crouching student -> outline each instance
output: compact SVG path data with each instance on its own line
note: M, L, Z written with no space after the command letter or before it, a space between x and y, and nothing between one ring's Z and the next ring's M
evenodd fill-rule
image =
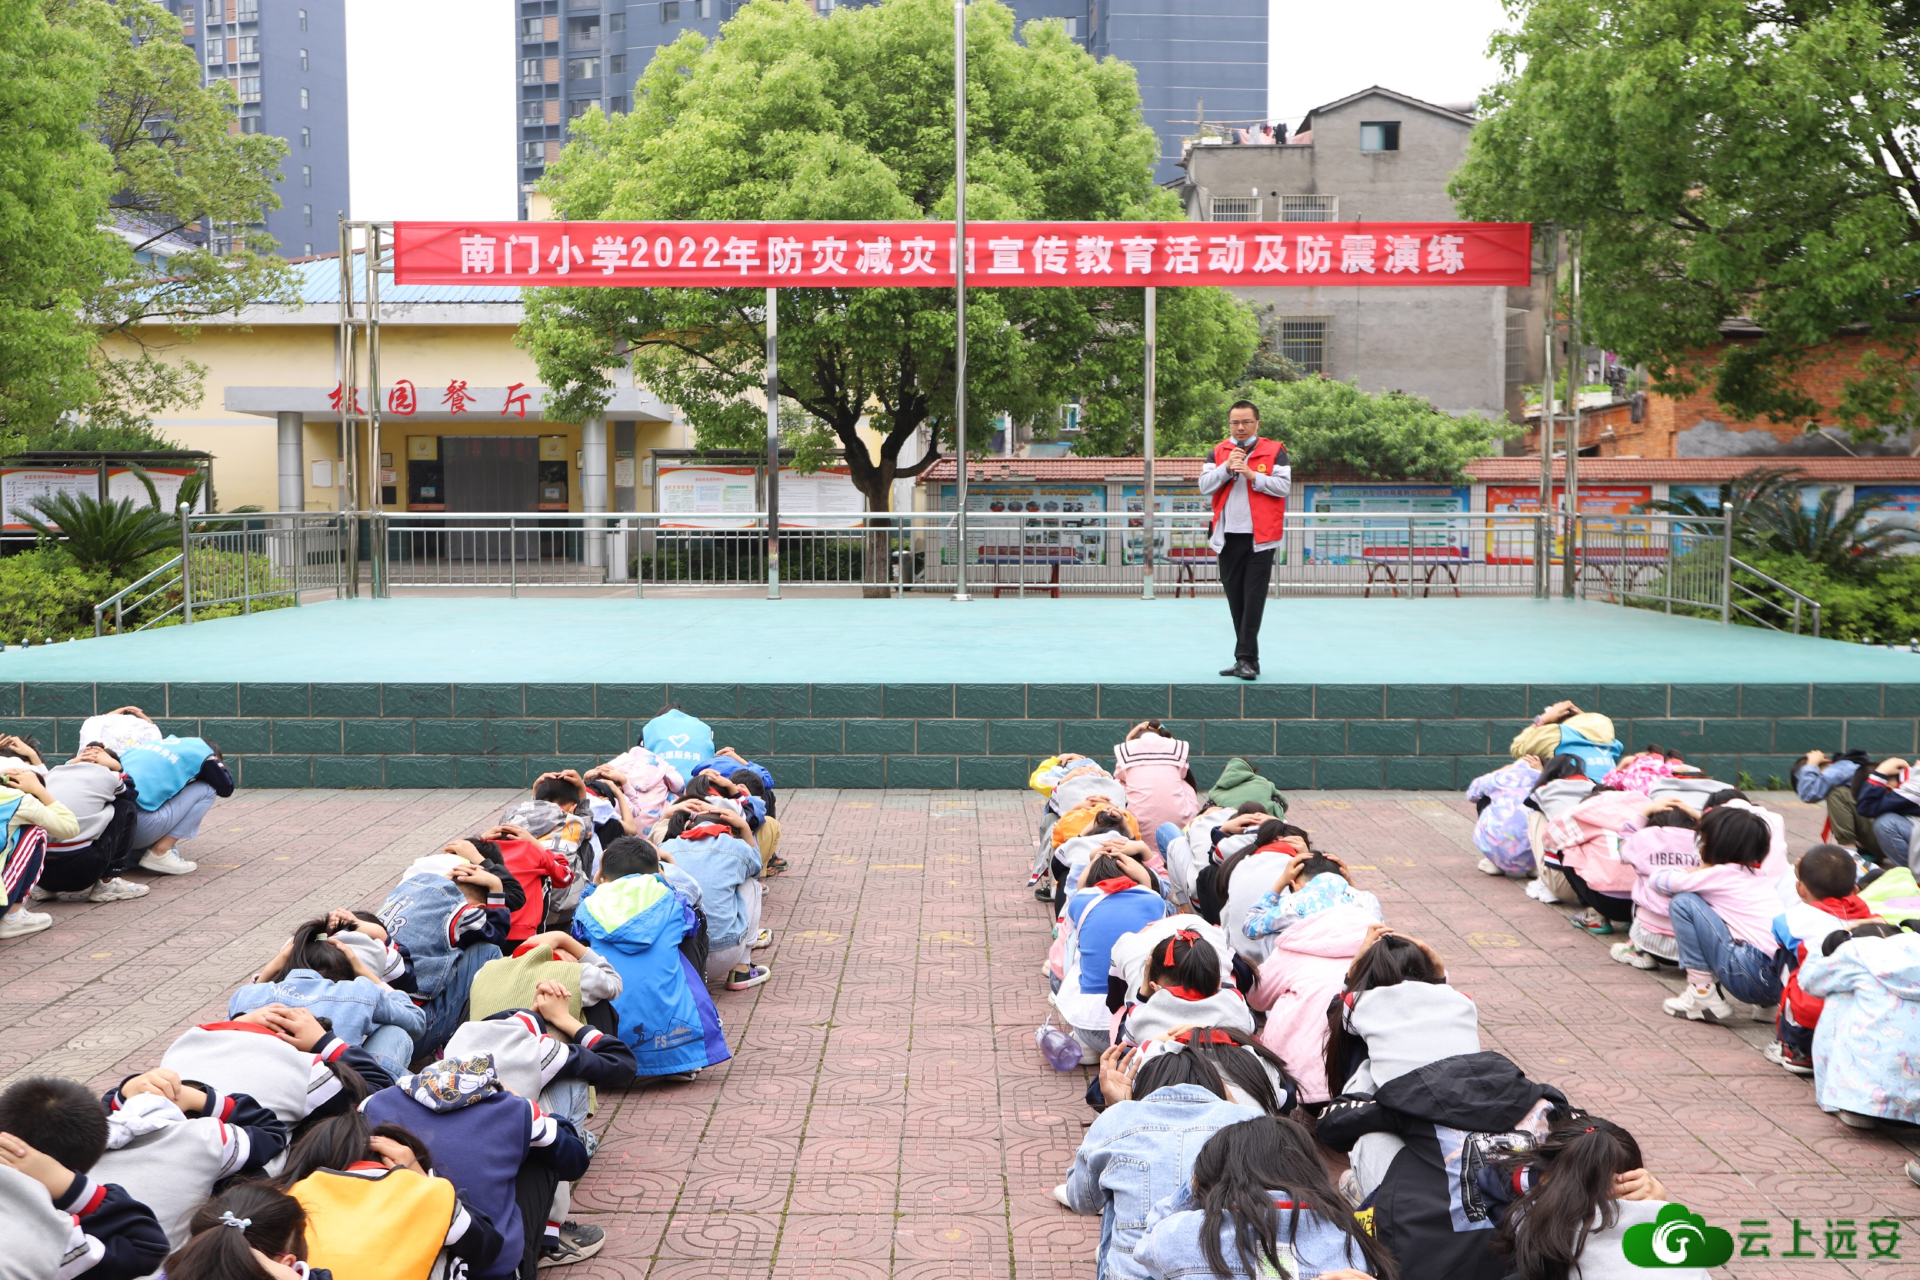
M0 1095L0 1220L6 1227L0 1267L30 1258L55 1261L53 1268L37 1272L35 1279L130 1280L153 1273L168 1253L167 1238L151 1209L120 1187L86 1176L106 1151L108 1120L97 1099L77 1082L36 1076L16 1083Z
M1626 1233L1637 1226L1655 1227L1669 1206L1662 1183L1644 1168L1640 1149L1631 1134L1606 1119L1571 1110L1554 1110L1546 1133L1537 1142L1482 1166L1474 1177L1481 1201L1498 1223L1493 1248L1508 1260L1513 1280L1561 1280L1567 1276L1595 1280L1643 1274L1643 1269L1625 1260L1623 1249ZM1682 1280L1708 1280L1706 1268L1663 1264L1661 1273Z
M1153 1208L1133 1257L1147 1274L1159 1280L1198 1276L1253 1280L1274 1276L1325 1276L1331 1274L1392 1280L1399 1274L1392 1258L1372 1237L1334 1186L1310 1133L1294 1119L1273 1117L1235 1123L1218 1130L1199 1150L1190 1180Z
M1278 935L1320 911L1342 907L1357 910L1374 923L1384 922L1381 907L1376 895L1352 887L1345 862L1321 852L1294 856L1269 891L1255 902L1243 918L1242 931L1250 940Z
M1774 939L1786 957L1787 972L1776 1028L1776 1040L1767 1046L1765 1056L1794 1075L1813 1075L1812 1043L1824 1002L1806 993L1798 982L1798 968L1805 962L1810 944L1817 947L1836 929L1873 917L1873 909L1854 890L1857 863L1845 849L1834 845L1818 845L1804 853L1795 868L1795 888L1799 899L1773 920Z
M169 1256L163 1271L168 1280L334 1280L329 1271L308 1265L307 1214L297 1200L265 1182L247 1180L234 1183L193 1212L187 1229L188 1239Z
M1663 961L1670 965L1678 963L1678 945L1667 909L1669 899L1652 888L1652 875L1664 870L1692 870L1700 865L1697 833L1698 815L1674 796L1644 803L1641 818L1627 820L1620 829L1619 860L1634 869L1635 879L1630 892L1633 909L1628 941L1613 944L1609 952L1615 961L1648 971Z
M4 896L5 914L0 916L0 940L28 935L52 927L52 914L30 911L28 904L44 870L50 841L69 841L78 837L80 826L72 811L49 792L34 769L22 764L0 773L0 816L5 822L5 844L0 853L0 895Z
M1193 929L1178 929L1150 951L1137 1003L1122 1011L1119 1043L1138 1044L1170 1034L1183 1027L1227 1028L1252 1036L1254 1019L1240 991L1222 983L1223 958L1213 945Z
M352 1108L371 1090L386 1087L392 1079L365 1047L351 1047L324 1027L310 1009L274 1003L261 1006L227 1021L190 1027L164 1053L159 1066L182 1079L203 1083L221 1095L246 1094L293 1129ZM110 1107L119 1096L118 1088L105 1097Z
M269 1004L306 1008L327 1019L334 1035L351 1047L364 1047L392 1077L404 1073L412 1059L415 1039L425 1034L427 1014L385 980L384 954L375 951L370 965L368 951L343 940L358 936L358 930L334 932L328 917L302 923L267 966L229 999L229 1018Z
M67 901L114 902L146 896L150 887L121 878L136 858L130 839L138 810L134 790L120 771L118 759L97 743L87 744L68 763L45 770L44 781L47 791L74 815L78 830L72 839L49 839L45 865L35 897L51 895ZM43 764L37 752L19 738L0 739L0 748L26 753L30 764Z
M1474 844L1482 855L1477 868L1487 874L1523 878L1533 875L1535 862L1528 834L1524 801L1541 777L1541 762L1537 756L1528 756L1477 778L1467 787L1465 798L1475 803L1478 811L1474 832Z
M1813 1042L1815 1095L1818 1105L1854 1129L1875 1128L1882 1119L1912 1124L1920 1121L1920 1093L1913 1085L1914 1063L1920 1060L1920 935L1882 922L1863 922L1829 934L1796 972L1800 987L1808 995L1824 1000Z
M1356 957L1379 936L1372 921L1359 909L1336 906L1308 917L1276 938L1273 952L1259 967L1255 984L1247 994L1248 1005L1267 1014L1257 1040L1285 1062L1300 1082L1302 1101L1312 1104L1325 1103L1331 1096L1326 1070L1327 1011L1331 1002L1346 990L1348 975Z
M217 746L199 737L167 737L130 746L119 755L120 767L136 787L138 811L130 838L134 849L141 852L139 868L165 875L185 875L197 869L197 864L180 857L174 850L177 843L197 836L202 821L216 799L231 796L236 785Z
M539 1108L570 1123L586 1142L590 1089L623 1088L636 1078L634 1051L623 1041L590 1027L571 1012L572 992L555 981L539 981L532 1008L505 1011L463 1025L448 1044L449 1055L460 1060L489 1055L504 1086L515 1093L538 1101ZM524 1162L516 1180L516 1199L527 1230L523 1246L522 1275L531 1276L537 1267L570 1264L595 1255L604 1246L605 1232L600 1228L567 1220L571 1185L551 1162Z
M119 1185L151 1208L174 1249L186 1244L193 1212L221 1180L236 1174L267 1168L287 1146L288 1128L277 1116L244 1094L225 1094L162 1068L129 1079L107 1096L108 1122L107 1150L93 1168L99 1179Z
M617 839L603 854L599 876L575 916L574 932L607 959L620 976L623 990L611 1003L619 1016L620 1036L634 1049L639 1077L691 1080L698 1071L731 1058L715 1006L695 965L683 952L683 943L698 927L693 908L663 877L659 853L643 838Z
M1156 836L1163 827L1184 828L1198 812L1198 800L1189 765L1190 743L1170 736L1158 721L1146 721L1132 727L1124 741L1116 745L1114 777L1126 788L1128 809L1136 818L1143 833L1155 833L1161 854L1166 854L1165 845Z
M1101 1090L1111 1102L1084 1135L1065 1183L1054 1189L1054 1198L1075 1213L1102 1216L1097 1273L1104 1280L1141 1280L1149 1274L1134 1253L1160 1189L1174 1189L1188 1182L1200 1150L1213 1135L1229 1125L1262 1117L1261 1110L1229 1101L1229 1087L1206 1055L1168 1050L1141 1061L1139 1054L1122 1064L1117 1051L1102 1064Z
M1053 1002L1073 1028L1089 1062L1110 1044L1112 1011L1107 1003L1114 945L1120 937L1164 918L1168 905L1152 887L1152 873L1134 857L1104 852L1090 861L1062 916L1062 977Z
M436 1055L464 1018L468 995L474 975L488 962L499 958L510 931L514 898L525 899L518 885L500 864L487 864L480 850L469 841L452 841L441 854L416 860L376 913L391 942L403 947L412 966L413 997L426 1013L426 1029L417 1039L417 1048Z
M309 1266L330 1271L340 1280L451 1280L459 1275L500 1275L519 1264L519 1253L505 1254L502 1230L446 1177L436 1173L434 1153L420 1138L393 1124L371 1125L362 1113L355 1111L328 1119L295 1143L278 1183L306 1211L305 1238Z
M727 990L745 990L766 982L771 969L751 962L752 949L772 941L760 925L764 891L761 860L742 813L696 797L670 808L665 841L659 852L699 881L708 929L709 952L702 975L711 982L724 979Z
M545 1165L554 1179L570 1182L584 1174L590 1156L570 1121L544 1112L532 1099L513 1092L500 1080L491 1055L484 1052L467 1059L444 1058L369 1097L360 1108L371 1125L394 1125L419 1138L455 1187L499 1229L503 1245L494 1263L473 1269L478 1280L503 1280L521 1270L529 1239L542 1237L555 1182L549 1180L532 1213L523 1213L517 1190L523 1165Z
M1773 920L1781 908L1776 877L1765 873L1774 834L1761 814L1743 806L1725 804L1710 809L1700 818L1698 835L1701 866L1695 869L1658 871L1651 878L1651 888L1670 899L1668 909L1676 939L1680 965L1687 971L1688 986L1661 1006L1671 1016L1725 1023L1734 1014L1726 995L1757 1007L1770 1022L1781 993L1781 977L1774 960Z

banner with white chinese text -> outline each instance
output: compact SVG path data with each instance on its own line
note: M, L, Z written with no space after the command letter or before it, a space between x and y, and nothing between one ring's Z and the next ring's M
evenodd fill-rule
M953 287L955 247L949 224L933 222L505 222L495 223L399 222L393 227L396 284L646 287ZM1225 285L1526 286L1531 282L1531 228L1526 223L1412 222L1324 223L1072 223L982 222L968 224L966 277L972 287Z

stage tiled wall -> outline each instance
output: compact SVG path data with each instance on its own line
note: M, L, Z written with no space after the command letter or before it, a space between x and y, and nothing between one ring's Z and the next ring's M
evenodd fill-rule
M782 787L1019 788L1036 761L1064 749L1111 761L1112 747L1136 721L1154 716L1193 745L1195 775L1209 783L1230 756L1246 756L1280 786L1298 788L1451 788L1504 761L1505 746L1540 706L1564 698L1611 716L1629 748L1658 742L1726 779L1742 768L1759 780L1786 774L1792 759L1812 748L1913 756L1920 727L1920 684L1846 685L1207 685L779 685L121 684L0 685L0 730L36 737L44 753L62 757L76 749L83 717L127 704L141 706L170 732L214 739L237 766L241 786L374 788L521 785L548 769L597 764L633 744L643 723L671 703L712 723L719 741L769 765Z

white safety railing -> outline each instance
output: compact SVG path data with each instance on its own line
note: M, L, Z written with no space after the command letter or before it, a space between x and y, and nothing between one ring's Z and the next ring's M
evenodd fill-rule
M199 617L299 605L302 592L329 591L336 595L350 594L353 563L351 522L332 513L274 513L198 514L180 513L181 552L94 607L95 636L143 630L173 621L188 625Z

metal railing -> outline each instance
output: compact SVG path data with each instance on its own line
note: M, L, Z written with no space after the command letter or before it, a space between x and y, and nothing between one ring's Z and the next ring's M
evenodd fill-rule
M1290 514L1271 578L1275 595L1541 596L1560 593L1718 616L1726 613L1728 565L1724 521L1662 515L1608 517L1455 512L1419 514L1355 512ZM741 512L715 516L662 513L400 513L373 516L373 594L400 589L504 589L508 595L545 588L630 587L637 597L658 589L758 588L767 585L765 513ZM995 511L969 511L964 548L970 588L987 595L1218 594L1218 560L1208 543L1209 511L1157 512L1150 566L1140 512ZM781 587L856 588L872 594L946 593L954 588L961 551L955 512L907 512L859 517L841 513L783 513L779 542Z
M249 614L258 609L298 606L302 592L324 590L340 595L351 594L352 529L346 517L331 513L192 514L180 514L181 553L93 606L95 636L140 631L171 622L190 625L197 615Z
M1777 630L1790 630L1795 636L1802 633L1803 611L1810 615L1811 635L1819 639L1821 632L1821 604L1815 600L1736 558L1730 558L1729 563L1734 571L1755 577L1791 602L1791 608L1785 601L1747 586L1736 576L1729 579L1731 609L1759 626Z

